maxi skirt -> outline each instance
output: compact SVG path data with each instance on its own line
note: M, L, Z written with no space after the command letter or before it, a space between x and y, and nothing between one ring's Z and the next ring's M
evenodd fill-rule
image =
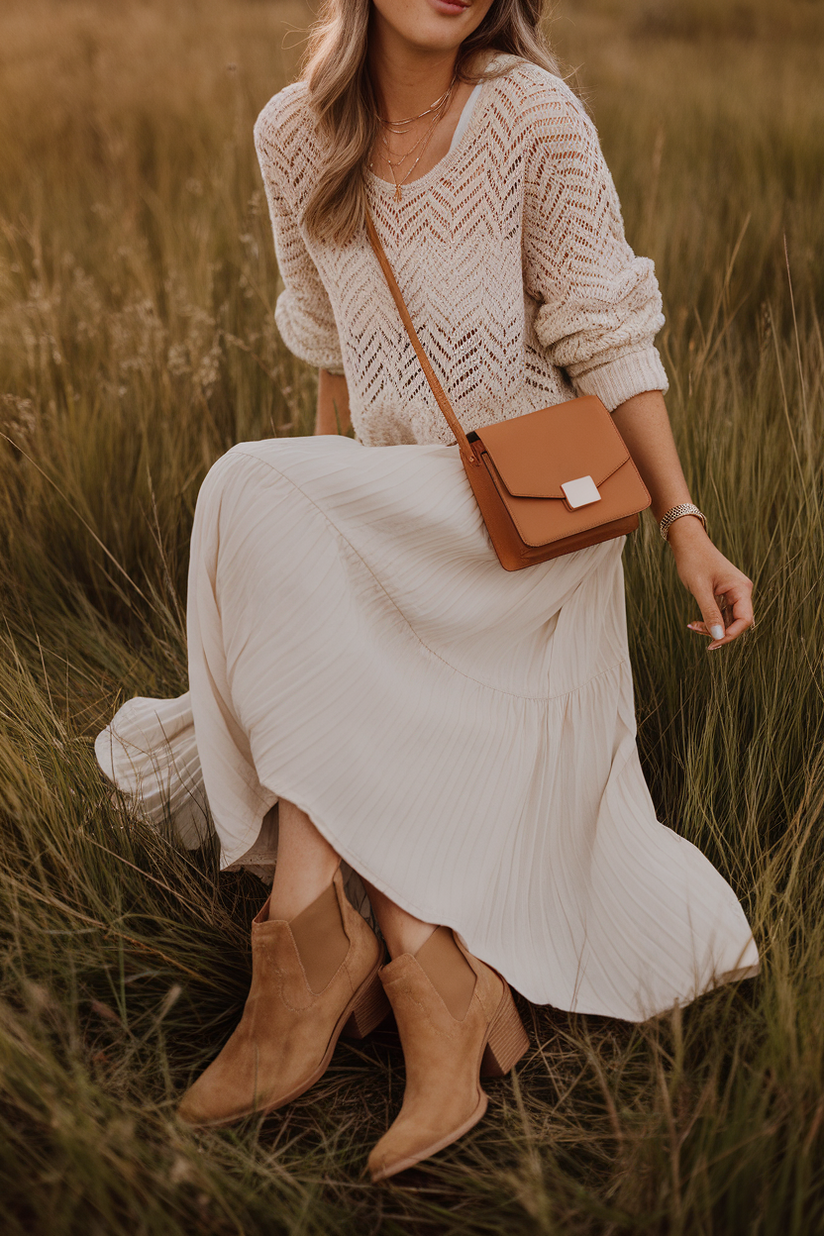
M253 855L263 818L280 796L301 806L353 870L415 916L457 929L470 949L533 1002L638 1021L758 969L758 953L734 890L695 846L658 822L638 759L619 539L516 572L504 572L496 559L455 448L435 444L368 448L343 437L325 436L239 444L213 466L199 494L192 539L188 607L190 695L174 701L130 700L96 741L97 758L110 778L155 820L169 812L192 845L207 801L226 868Z

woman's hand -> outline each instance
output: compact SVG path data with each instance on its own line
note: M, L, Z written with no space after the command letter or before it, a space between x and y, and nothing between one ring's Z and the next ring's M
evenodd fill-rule
M731 642L751 627L754 621L751 599L753 584L745 575L722 555L706 534L700 521L694 516L684 516L669 526L669 541L675 556L679 578L698 603L702 619L688 624L691 631L712 637L707 650L714 650Z
M689 514L676 520L669 526L668 539L675 556L680 579L696 600L701 612L702 621L688 624L691 631L711 637L710 651L733 641L754 623L751 601L752 582L720 553L708 537L700 520ZM659 521L671 507L692 502L679 460L661 391L649 391L633 396L614 410L614 420L651 495L653 517Z

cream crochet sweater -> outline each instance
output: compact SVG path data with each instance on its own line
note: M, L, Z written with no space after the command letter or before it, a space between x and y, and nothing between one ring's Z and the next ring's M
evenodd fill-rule
M652 340L664 321L652 261L635 256L625 239L619 202L593 126L576 98L562 81L531 63L498 58L503 75L486 80L462 139L429 173L405 187L401 203L394 201L394 188L368 172L368 197L373 217L423 345L467 431L582 394L598 394L610 411L637 392L667 388L666 376ZM269 204L279 266L285 289L277 300L276 321L287 347L314 366L346 374L355 434L366 445L454 441L433 398L365 234L342 246L310 239L301 226L302 205L319 169L319 152L305 84L297 81L275 96L262 111L255 126L255 140Z

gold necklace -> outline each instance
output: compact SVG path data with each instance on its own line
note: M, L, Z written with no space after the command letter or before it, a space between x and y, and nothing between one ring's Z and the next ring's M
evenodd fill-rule
M456 71L447 89L438 99L420 114L402 120L392 121L385 121L378 113L374 114L383 127L399 136L403 136L405 132L401 131L405 125L407 129L418 120L432 114L444 106L451 94L457 79L457 71Z
M386 150L386 154L382 157L389 167L400 167L402 163L412 156L417 149L426 139L430 137L432 132L439 121L441 117L436 117L427 129L407 151L400 155L398 159L394 160L390 158L391 151L386 136L382 131L380 135L381 140Z
M457 77L456 73L444 94L429 108L418 116L404 121L388 122L377 116L382 128L380 136L386 150L385 160L390 170L395 189L394 200L400 202L402 198L402 188L420 162L428 146L435 129L448 109ZM404 136L414 122L429 114L433 114L433 120L424 135L406 152L394 161L389 157L391 153L384 129L396 136ZM412 155L420 144L422 149L403 178L399 182L394 170ZM403 124L408 128L402 129ZM370 162L370 169L374 165Z
M401 181L398 180L395 174L394 167L390 164L390 169L395 187L394 198L396 202L402 201L402 188L414 171L424 154L428 146L434 126L427 135L426 140L422 148L420 153Z

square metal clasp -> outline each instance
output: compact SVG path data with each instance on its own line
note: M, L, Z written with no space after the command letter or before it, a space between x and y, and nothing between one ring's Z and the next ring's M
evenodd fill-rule
M587 475L561 484L561 487L570 508L574 510L599 501L601 497L598 489L590 475Z

